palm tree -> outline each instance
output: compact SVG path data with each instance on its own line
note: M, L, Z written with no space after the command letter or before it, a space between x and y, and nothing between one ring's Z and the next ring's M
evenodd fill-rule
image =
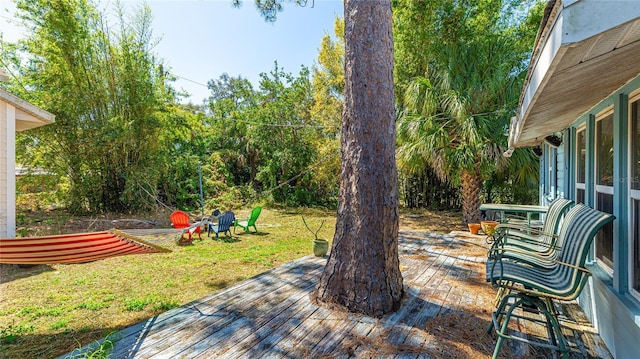
M404 110L400 113L399 130L401 142L398 151L400 166L409 171L419 171L430 165L442 179L448 179L461 186L463 220L467 223L478 222L480 200L483 178L493 171L505 169L510 162L500 154L506 149L506 133L510 117L517 104L524 68L523 53L513 50L517 47L515 36L493 33L483 37L470 40L459 39L439 44L432 54L427 76L414 79L407 87L404 96ZM518 178L525 179L527 174L537 170L530 151L515 151L512 158L520 164L524 173Z

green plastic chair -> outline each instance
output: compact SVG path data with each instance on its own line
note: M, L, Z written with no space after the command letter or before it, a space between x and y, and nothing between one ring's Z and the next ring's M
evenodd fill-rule
M240 226L244 229L246 233L250 233L250 227L253 227L257 233L257 228L255 224L261 212L261 207L255 207L251 212L250 217L245 220L240 220L236 219L235 221L234 228L234 234L236 231L236 227Z

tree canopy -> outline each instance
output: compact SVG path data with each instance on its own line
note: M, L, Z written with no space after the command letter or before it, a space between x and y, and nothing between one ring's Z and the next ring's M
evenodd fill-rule
M524 77L531 44L537 31L531 19L540 18L541 7L534 7L533 12L521 7L528 4L517 1L461 1L441 0L428 2L407 0L396 2L396 21L398 32L397 52L406 56L399 57L396 75L396 86L402 94L398 100L401 111L399 122L400 145L399 158L402 169L409 174L433 168L440 177L462 186L462 209L465 222L478 222L483 180L498 178L520 184L535 179L537 171L537 159L529 150L517 150L510 160L501 155L506 149L506 134L510 117L515 113ZM421 42L411 40L417 37L426 39ZM430 11L423 11L426 5Z
M180 93L172 87L175 74L154 52L156 42L151 27L152 15L148 7L139 6L129 15L117 3L108 17L89 0L17 1L18 19L28 37L16 43L0 42L0 65L12 78L1 86L57 115L55 124L18 134L17 158L20 165L56 173L55 200L74 211L102 212L106 211L131 212L163 206L187 210L199 208L198 164L202 169L206 207L236 208L247 202L258 201L297 205L337 206L341 158L339 152L345 96L345 22L337 17L333 32L321 40L316 64L291 72L275 63L272 71L262 74L258 83L252 83L244 77L225 74L207 83L211 93L204 105L184 104ZM516 150L510 160L500 156L506 145L505 129L516 105L523 73L542 9L541 1L512 1L394 0L393 4L395 106L398 111L398 161L401 178L412 178L412 184L435 170L446 183L428 182L443 186L462 184L462 168L469 170L480 197L527 198L525 194L507 188L536 188L537 161L528 150ZM313 2L297 0L251 0L268 21L275 20L286 4L313 6ZM507 184L525 182L526 186L511 187Z

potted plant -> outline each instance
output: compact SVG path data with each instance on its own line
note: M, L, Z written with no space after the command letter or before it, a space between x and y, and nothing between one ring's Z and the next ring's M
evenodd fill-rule
M486 235L493 235L495 231L495 227L500 223L496 221L481 221L481 227L483 231Z
M320 225L318 229L314 232L308 225L302 215L302 219L305 226L314 236L315 238L313 241L313 251L314 255L319 257L323 257L327 254L328 250L328 240L324 239L319 239L317 234L323 226L325 221L323 220Z
M471 234L478 234L481 226L480 223L468 223L468 227Z

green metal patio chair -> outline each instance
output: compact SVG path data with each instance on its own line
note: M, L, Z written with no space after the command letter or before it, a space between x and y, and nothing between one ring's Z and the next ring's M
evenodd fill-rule
M488 254L486 265L487 281L489 281L489 274L495 262L497 250L499 251L501 260L508 259L538 267L538 268L550 270L553 265L551 261L556 258L557 249L561 248L561 243L558 242L558 232L565 213L574 205L574 201L568 199L558 198L551 203L547 210L545 221L540 231L523 226L519 226L508 223L503 223L497 226L493 236L494 240ZM495 303L496 307L504 295L510 291L500 288L496 295ZM540 256L534 256L526 255L532 252ZM512 250L505 252L501 250L508 248Z
M564 244L558 251L557 259L549 261L554 264L552 268L543 270L528 264L500 257L505 253L516 249L504 249L498 252L487 276L494 287L511 291L501 299L487 331L495 330L498 336L493 358L497 358L503 339L515 340L560 351L564 358L568 358L569 349L563 336L552 300L570 301L578 297L591 273L585 266L588 250L597 232L605 225L615 219L614 215L606 214L583 205L579 203L566 214L558 239ZM545 323L550 343L534 341L508 334L509 321L513 318L518 318ZM534 308L543 315L545 320L522 316L514 314L514 310L519 307L525 309ZM521 251L520 255L526 255L526 251ZM532 257L539 256L529 252Z
M250 217L245 220L240 220L236 219L235 221L234 228L234 234L236 230L236 227L240 226L244 229L246 233L250 233L250 227L253 227L257 234L257 228L255 224L261 212L261 207L255 207L251 212Z
M564 215L573 205L574 201L566 199L556 199L549 207L543 227L541 231L519 227L515 227L508 224L501 224L496 227L496 231L492 245L488 253L487 270L494 264L497 252L501 253L501 259L508 258L517 261L523 261L535 266L543 268L549 268L549 260L555 259L557 255L557 251L562 245L557 234ZM536 256L520 255L523 250L527 253L534 253L546 259L541 261ZM511 249L505 253L503 249Z
M557 234L564 214L574 205L574 201L562 198L558 198L551 203L547 211L545 220L543 226L540 230L523 226L516 225L509 223L502 223L496 226L494 234L492 236L492 249L499 248L512 247L543 253L553 250L554 244L557 238Z

